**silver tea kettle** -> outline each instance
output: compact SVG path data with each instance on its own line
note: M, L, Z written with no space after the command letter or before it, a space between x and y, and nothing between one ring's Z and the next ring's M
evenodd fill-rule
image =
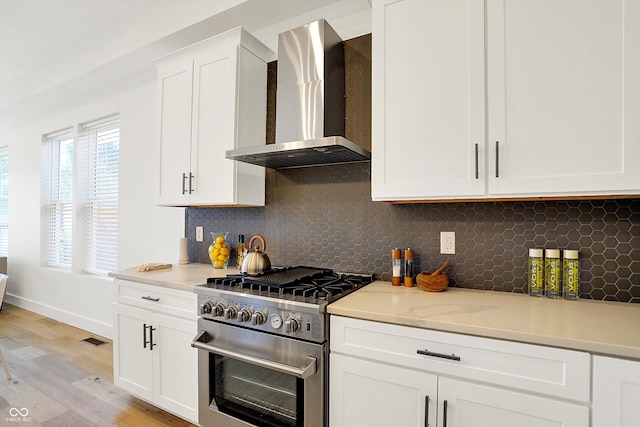
M253 275L264 273L266 271L271 269L271 262L265 252L266 248L266 243L264 237L260 235L254 235L251 239L248 245L250 250L246 255L242 263L241 272L246 274ZM262 250L260 250L258 245L253 246L254 241L259 239L262 245Z

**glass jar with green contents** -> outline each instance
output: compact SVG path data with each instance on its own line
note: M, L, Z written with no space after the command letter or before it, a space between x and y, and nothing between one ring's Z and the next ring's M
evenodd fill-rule
M545 285L545 293L548 298L559 298L561 294L560 284L561 280L560 271L560 250L556 249L545 249L545 277L544 281Z
M565 299L569 299L574 300L578 299L579 289L579 252L576 250L563 250L563 292Z
M544 275L543 250L532 248L529 251L529 265L528 276L529 294L533 296L540 296L544 294L544 281L543 283Z

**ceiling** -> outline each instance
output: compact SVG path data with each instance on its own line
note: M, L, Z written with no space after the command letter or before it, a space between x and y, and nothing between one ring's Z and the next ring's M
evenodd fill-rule
M277 33L319 18L326 18L338 33L345 39L370 32L370 0L0 0L0 131L28 121L54 106L61 108L84 102L80 97L105 95L107 91L122 90L155 78L155 70L151 61L157 57L240 25L253 34L275 52L277 44ZM363 13L357 22L369 24L355 27L347 17Z
M164 2L173 0L0 0L0 84L4 84L56 58L73 52L94 41L116 23L152 2Z

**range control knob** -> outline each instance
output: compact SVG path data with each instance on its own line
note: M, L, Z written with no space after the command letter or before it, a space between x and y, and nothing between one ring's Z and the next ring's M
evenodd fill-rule
M285 325L285 331L288 333L294 333L300 330L301 326L300 320L294 317L290 317L286 320Z
M253 308L249 307L245 307L240 310L238 314L238 318L239 322L246 322L251 321L253 312Z
M226 307L226 305L222 303L217 303L213 306L212 311L211 311L214 317L223 317L225 313Z
M264 311L257 311L259 312L255 312L252 316L252 324L255 325L262 325L266 323L267 319L267 313Z
M236 319L238 314L238 312L237 307L231 306L230 306L225 309L224 308L224 313L225 319Z
M212 312L213 305L212 304L210 301L207 301L202 305L201 310L201 314L208 314Z

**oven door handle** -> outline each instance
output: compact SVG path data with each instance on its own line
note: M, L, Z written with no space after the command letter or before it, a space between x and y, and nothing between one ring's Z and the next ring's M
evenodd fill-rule
M301 368L292 366L269 360L240 353L209 344L214 340L209 340L209 334L205 331L200 331L192 342L191 346L198 349L225 356L251 364L268 369L291 375L301 379L305 379L313 375L317 372L317 362L316 358L309 356L305 359L306 366Z

